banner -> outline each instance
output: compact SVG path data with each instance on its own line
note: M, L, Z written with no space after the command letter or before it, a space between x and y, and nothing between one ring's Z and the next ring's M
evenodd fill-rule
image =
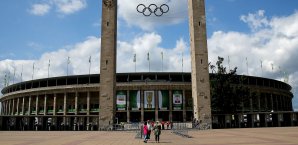
M186 110L190 110L189 111L193 109L193 105L192 92L190 91L185 91L185 104Z
M116 94L116 98L117 98L116 102L117 110L126 110L126 91L117 91Z
M155 108L155 96L154 91L144 91L144 109L150 110Z
M182 91L181 91L175 90L177 91L173 91L173 110L182 110Z
M129 92L130 96L129 100L130 98L130 106L132 111L135 110L141 110L140 107L140 91L133 90Z
M169 108L169 91L167 90L160 90L162 91L158 91L159 105L159 109L162 110L168 110Z

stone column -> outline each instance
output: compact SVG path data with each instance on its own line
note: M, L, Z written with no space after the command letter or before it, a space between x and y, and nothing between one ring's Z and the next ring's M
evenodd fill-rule
M89 118L90 112L90 93L88 90L87 95L87 109L86 107L87 113L87 130L89 130L91 126L88 125L90 121L90 116Z
M158 92L158 90L154 91L155 96L154 94L155 98L155 121L157 121L158 119L159 114L158 116L159 109L158 111L159 105Z
M53 113L54 117L56 114L56 110L57 106L56 105L57 99L57 95L58 94L54 93L53 106Z
M110 128L114 121L116 109L115 108L115 102L116 88L115 90L116 82L116 62L117 40L117 0L102 0L102 14L101 37L101 49L100 72L100 97L99 102L100 106L99 117L99 129L105 129Z
M183 90L182 96L183 94L182 99L182 101L183 105L182 103L183 107L182 105L183 109L183 121L186 122L186 104L185 100L186 102L185 94L185 90Z
M64 105L63 105L63 115L66 115L67 109L66 107L68 107L66 106L67 105L67 102L66 102L67 101L67 93L64 93ZM64 123L65 123L65 119L64 119ZM65 117L64 117L65 118Z
M79 118L77 117L78 113L78 93L76 90L75 95L75 116L76 114L75 119L75 124L73 125L74 127L73 126L74 130L80 130L78 129L79 123Z
M8 115L7 112L7 101L3 101L2 103L3 107L2 114L4 115Z
M47 96L49 95L45 94L44 99L44 115L47 115Z
M10 111L9 106L10 108L9 101L8 99L6 102L6 115L12 115L12 113Z
M145 121L144 120L144 91L142 90L140 90L140 96L141 94L140 99L141 103L140 101L141 113L141 122Z
M17 115L19 115L19 105L20 101L18 97L17 99Z
M24 115L25 115L25 109L24 111L25 107L24 109L25 103L25 97L23 97L22 102L22 110L21 114Z
M90 92L88 90L87 95L87 109L86 107L87 111L87 115L90 115ZM88 119L89 121L89 116ZM87 122L88 122L88 121L87 120Z
M78 92L75 92L75 115L79 114L78 113Z
M2 106L1 111L1 115L5 115L5 101L2 101L1 104L1 108Z
M190 41L191 47L191 68L192 90L192 94L194 105L194 117L199 120L203 120L201 124L207 124L211 127L212 126L211 115L211 106L209 77L208 60L207 38L206 29L205 1L206 0L188 0L189 14Z
M172 122L173 121L172 117L173 118L172 114L173 108L173 97L172 90L169 90L169 121Z
M36 110L35 108L36 112L36 115L38 115L38 110L39 112L38 107L39 107L38 104L39 104L38 101L39 98L37 94L36 99L35 103L37 104L35 104Z
M5 115L3 114L4 112L4 101L3 101L1 102L0 103L1 108L0 111L0 115Z
M1 109L1 113L0 114L3 115L4 115L4 111L5 103L3 100L1 103L0 101Z
M14 115L15 109L15 105L14 101L15 103L14 99L13 99L9 100L9 113L8 114ZM12 109L10 105L11 101L12 100Z
M126 97L127 106L126 111L127 109L127 121L129 124L130 120L130 100L129 102L130 98L130 94L128 89L127 91L127 99Z
M7 103L7 109L8 113L6 114L10 115L14 115L14 112L12 112L11 104L11 100L12 101L15 99L11 99L7 101L8 105Z
M30 94L29 98L28 107L28 115L31 115L31 100L32 98Z
M8 108L8 101L9 100L5 101L5 115L9 115Z
M0 115L5 115L3 114L4 112L4 101L0 102L1 109L0 110L1 110Z

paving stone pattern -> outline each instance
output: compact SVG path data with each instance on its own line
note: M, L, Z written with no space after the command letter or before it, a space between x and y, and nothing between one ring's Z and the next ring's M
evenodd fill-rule
M160 139L160 143L155 143L154 139L149 140L147 144L174 145L298 145L298 127L290 127L286 128L259 128L237 129L219 129L200 131L189 131L188 135L192 136L192 138L186 138L175 134L170 130L163 130ZM137 132L133 131L84 131L80 132L66 131L56 132L58 131L47 131L49 132L41 131L25 131L21 132L11 131L2 131L0 134L0 145L140 145L145 144L142 139L135 138Z

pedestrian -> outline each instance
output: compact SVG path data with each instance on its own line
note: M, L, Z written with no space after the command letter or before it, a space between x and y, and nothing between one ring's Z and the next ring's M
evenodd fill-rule
M168 120L166 123L167 129L169 129L169 125L170 125Z
M162 128L163 131L164 129L164 123L165 125L164 121L161 122Z
M143 129L144 138L144 142L147 143L147 139L148 129L147 122L144 122Z
M159 143L161 131L161 124L160 126L159 121L156 121L156 123L154 127L154 131L155 139L156 143Z
M148 120L147 123L148 132L147 134L147 138L149 141L151 134L151 130L153 129L151 125L150 120Z

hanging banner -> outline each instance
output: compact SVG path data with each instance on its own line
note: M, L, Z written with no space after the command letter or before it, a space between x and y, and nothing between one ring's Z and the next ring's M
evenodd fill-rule
M155 106L155 96L154 91L144 91L144 109L149 110L154 110Z
M168 110L169 108L169 94L168 90L160 90L162 91L158 91L159 106L159 109L162 110Z
M190 91L185 91L185 104L186 110L191 111L193 109L193 105L192 92Z
M126 110L126 91L117 91L116 94L116 98L117 98L116 102L117 110Z
M182 91L181 91L175 90L177 91L173 91L173 110L182 110Z
M130 96L129 98L130 100L130 104L131 110L141 110L140 107L140 91L133 90L129 92Z

